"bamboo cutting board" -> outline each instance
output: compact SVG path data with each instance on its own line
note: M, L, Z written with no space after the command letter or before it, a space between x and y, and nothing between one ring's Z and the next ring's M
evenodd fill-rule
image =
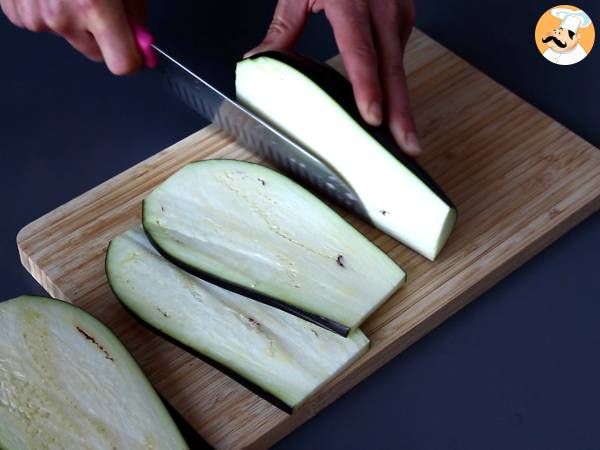
M254 159L250 154L212 126L205 128L26 226L17 237L22 263L51 295L76 303L106 323L126 344L160 393L216 448L265 448L293 430L495 283L600 207L600 151L513 94L417 30L410 40L406 57L412 103L426 153L420 161L455 202L460 212L456 228L437 262L431 263L379 232L349 216L351 222L399 263L408 273L408 283L362 326L373 345L367 354L308 401L296 414L288 416L209 366L138 326L116 301L107 285L103 265L105 252L110 238L140 223L142 198L154 187L189 161L208 158Z

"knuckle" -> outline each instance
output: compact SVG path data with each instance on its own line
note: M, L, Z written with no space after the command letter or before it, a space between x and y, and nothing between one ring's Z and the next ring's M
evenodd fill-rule
M69 30L69 25L68 21L62 18L58 17L53 17L51 18L47 18L46 21L49 29L60 35L66 34Z
M267 33L267 35L280 35L284 34L289 31L290 28L288 24L283 19L279 18L274 18L269 27Z
M49 3L43 13L44 15L44 19L48 27L53 31L59 34L65 33L68 29L69 24L65 14L58 8L54 2L47 2Z
M46 29L44 21L39 17L30 17L23 20L23 24L25 28L33 32L41 32L45 30Z
M352 45L348 52L352 54L352 56L361 61L368 61L374 58L374 51L373 47L366 42L362 41L358 41Z

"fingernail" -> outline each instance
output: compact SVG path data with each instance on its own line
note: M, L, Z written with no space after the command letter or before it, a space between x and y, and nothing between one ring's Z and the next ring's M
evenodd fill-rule
M414 156L420 155L422 153L422 149L420 145L419 140L415 132L408 132L405 137L405 145L404 149L409 153Z
M243 58L247 58L252 56L263 51L262 47L260 46L258 46L250 50L243 54Z
M382 121L382 108L379 102L374 101L367 104L363 103L361 109L364 117L367 122L368 123L373 126L377 126L381 125Z
M415 132L411 131L409 132L405 132L401 125L395 122L390 125L390 129L394 138L400 147L408 154L413 156L417 156L422 153L422 149L420 145L419 140Z

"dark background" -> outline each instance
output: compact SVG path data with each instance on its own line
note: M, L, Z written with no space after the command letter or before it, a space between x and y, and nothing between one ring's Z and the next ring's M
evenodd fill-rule
M596 214L361 384L278 445L280 449L328 448L333 449L600 449L600 329L600 278L596 264L600 246L600 214ZM162 89L160 80L153 72L125 78L112 77L103 67L86 61L58 38L26 32L13 27L0 18L0 184L3 193L0 227L0 298L10 298L23 293L43 293L19 264L15 243L16 232L25 224L200 128L206 123ZM569 67L554 66L539 56L532 40L536 20L554 3L538 0L524 0L520 2L417 0L419 26L433 37L594 144L600 147L599 104L600 48L596 48L583 63ZM152 28L161 44L179 53L208 78L226 83L235 58L259 41L269 22L274 2L198 0L193 2L171 1L151 2ZM313 16L299 49L321 60L334 54L335 49L325 17ZM600 3L590 0L577 2L600 26Z

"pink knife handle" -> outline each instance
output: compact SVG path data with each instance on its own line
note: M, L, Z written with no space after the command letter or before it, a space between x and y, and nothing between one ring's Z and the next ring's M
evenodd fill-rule
M135 39L140 51L142 54L146 67L151 68L155 68L158 62L156 53L152 45L154 43L154 39L150 32L140 25L136 23L131 24Z

